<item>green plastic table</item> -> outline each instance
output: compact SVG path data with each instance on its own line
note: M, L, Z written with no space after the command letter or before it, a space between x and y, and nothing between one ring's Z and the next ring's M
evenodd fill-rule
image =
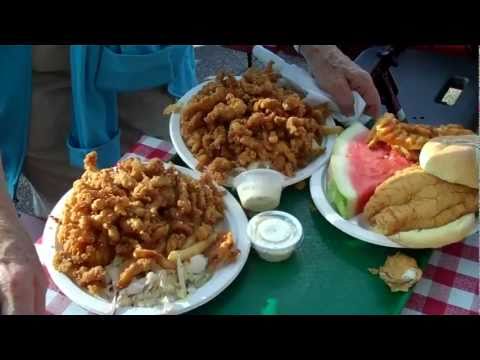
M387 256L395 254L398 250L369 244L351 237L337 229L323 218L311 200L308 182L306 187L301 191L292 186L284 190L279 210L288 212L296 216L302 223L305 237L302 245L289 260L279 263L270 263L260 259L252 247L248 261L239 275L232 284L217 297L201 307L189 313L191 315L363 315L392 315L400 313L408 300L411 293L392 293L381 279L369 273L368 268L382 266ZM427 265L431 251L427 250L403 251L402 252L415 258L422 269ZM185 166L177 157L173 162Z

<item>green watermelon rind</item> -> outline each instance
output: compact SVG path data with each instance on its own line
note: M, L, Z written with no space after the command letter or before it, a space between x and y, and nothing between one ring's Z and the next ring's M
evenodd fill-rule
M330 178L327 183L327 199L342 217L346 218L349 214L347 207L348 203L346 198L342 195L335 183Z
M354 123L337 137L330 161L327 178L327 198L333 207L337 210L340 215L346 219L354 217L357 213L359 196L352 183L349 174L350 159L348 157L348 146L357 136L369 131L366 127L360 123Z

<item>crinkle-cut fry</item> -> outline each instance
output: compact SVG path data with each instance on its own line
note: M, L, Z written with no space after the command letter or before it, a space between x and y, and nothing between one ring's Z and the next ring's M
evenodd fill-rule
M401 146L396 145L392 145L391 148L396 151L403 156L408 160L415 162L418 162L419 158L420 151L411 150L407 150L407 149Z
M448 134L455 135L472 134L472 131L464 128L460 125L456 124L452 124L442 125L438 127L422 124L409 124L400 122L393 114L387 113L379 119L371 131L368 140L369 147L373 147L380 142L386 143L393 147L408 159L417 161L418 157L418 153L429 140L435 137Z
M179 258L183 261L187 260L195 256L203 253L216 239L216 234L212 233L206 240L198 242L188 248L180 250L175 250L170 252L168 256L168 260L173 261L177 261L177 258Z

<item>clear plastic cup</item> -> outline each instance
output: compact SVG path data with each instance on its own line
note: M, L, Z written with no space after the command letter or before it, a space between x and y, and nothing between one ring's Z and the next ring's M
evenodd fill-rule
M250 220L247 229L247 234L255 250L261 258L269 262L280 262L288 259L301 244L304 238L303 229L300 222L290 214L278 211L269 211L257 215Z
M243 208L255 212L261 212L275 209L279 205L283 188L284 180L284 175L272 169L255 169L243 172L233 179L233 184L238 194Z

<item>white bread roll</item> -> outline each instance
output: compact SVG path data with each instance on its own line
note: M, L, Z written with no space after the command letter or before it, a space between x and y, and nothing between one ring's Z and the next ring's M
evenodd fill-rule
M420 154L419 161L421 168L427 172L445 181L466 186L477 189L479 188L479 170L476 146L453 144L450 142L456 139L480 143L479 135L464 135L466 136L448 137L441 137L435 138L426 143L423 147Z
M430 229L414 230L399 233L389 236L390 239L408 248L415 248L419 249L428 248L438 248L457 242L461 241L466 237L473 233L477 225L476 216L472 213L463 216L454 221L442 226Z

